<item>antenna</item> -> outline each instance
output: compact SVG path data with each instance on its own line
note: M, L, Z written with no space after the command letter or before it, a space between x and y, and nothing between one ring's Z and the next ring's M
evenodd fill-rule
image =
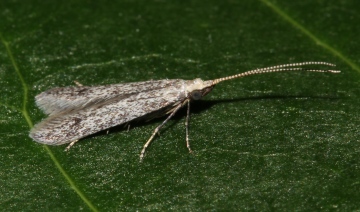
M339 70L335 70L315 69L307 69L302 66L313 65L322 65L327 66L334 67L337 65L325 62L313 62L309 61L311 62L306 62L296 63L286 64L269 67L261 68L252 70L242 73L213 80L212 85L215 85L223 81L225 81L237 78L258 74L268 73L279 72L283 72L290 71L288 72L297 71L317 72L321 72L323 73L327 72L332 73L340 73L340 71Z

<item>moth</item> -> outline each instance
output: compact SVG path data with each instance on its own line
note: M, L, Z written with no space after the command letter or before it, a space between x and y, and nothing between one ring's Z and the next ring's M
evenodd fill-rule
M335 64L324 62L301 62L256 69L242 73L217 79L204 81L199 78L192 80L175 79L155 80L97 86L79 86L54 88L41 93L35 97L37 106L46 114L50 116L34 126L29 135L33 139L37 142L49 145L58 145L70 143L66 149L67 150L72 146L80 139L97 132L105 130L114 126L131 122L131 121L144 119L146 120L167 115L167 117L160 125L156 127L152 134L143 147L140 154L140 161L144 158L146 148L147 148L161 128L168 122L181 107L187 105L187 114L185 123L186 133L186 145L189 151L192 152L190 147L188 126L190 114L190 102L194 100L198 100L206 95L220 82L252 75L277 72L291 72L298 71L319 72L338 73L341 71L329 69ZM315 65L321 65L327 67L327 69L316 69L308 68Z

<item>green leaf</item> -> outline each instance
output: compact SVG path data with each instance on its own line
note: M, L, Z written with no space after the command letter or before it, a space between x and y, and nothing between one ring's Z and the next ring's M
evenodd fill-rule
M282 0L236 1L97 1L19 1L5 0L0 3L0 38L2 44L0 50L0 119L1 123L0 132L0 208L4 211L64 211L171 210L178 211L231 210L261 210L302 211L325 210L352 211L360 208L359 100L360 63L359 20L360 1L286 1ZM337 64L341 74L301 73L284 73L266 74L220 83L205 99L191 103L190 140L194 154L189 154L185 144L184 120L187 110L181 110L161 131L148 149L143 163L139 163L139 154L146 140L165 117L148 122L130 124L130 132L123 125L81 140L68 152L64 152L65 146L45 146L32 141L28 136L31 127L46 117L35 105L34 96L53 87L74 85L74 79L85 85L109 84L170 78L191 79L213 79L263 67L301 61L325 61Z

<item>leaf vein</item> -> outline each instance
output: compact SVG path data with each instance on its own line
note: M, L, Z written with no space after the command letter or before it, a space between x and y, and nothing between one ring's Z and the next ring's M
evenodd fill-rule
M360 73L360 67L338 50L328 44L320 39L302 25L287 14L283 11L276 5L270 1L268 0L259 0L269 7L276 13L296 28L298 29L312 40L318 45L322 47L341 59L353 69Z
M23 100L21 109L19 110L26 120L30 128L32 128L33 124L30 118L27 107L28 97L28 87L22 75L14 57L8 42L2 35L0 32L0 39L4 46L16 73L17 73L18 76L22 85L24 94L23 95ZM92 211L98 211L95 206L91 203L78 187L76 185L60 164L59 162L50 149L45 145L44 146L44 147L47 152L57 168L67 181L70 185L71 187L80 197L88 206ZM11 107L14 108L16 107Z

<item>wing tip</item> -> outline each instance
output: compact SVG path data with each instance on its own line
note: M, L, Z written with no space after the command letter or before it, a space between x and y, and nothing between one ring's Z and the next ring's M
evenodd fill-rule
M45 120L37 124L31 129L29 133L29 137L33 139L35 141L42 144L51 145L61 145L66 143L70 143L68 141L60 139L61 138L56 138L57 136L52 135L50 131L44 127L47 126L47 121Z

